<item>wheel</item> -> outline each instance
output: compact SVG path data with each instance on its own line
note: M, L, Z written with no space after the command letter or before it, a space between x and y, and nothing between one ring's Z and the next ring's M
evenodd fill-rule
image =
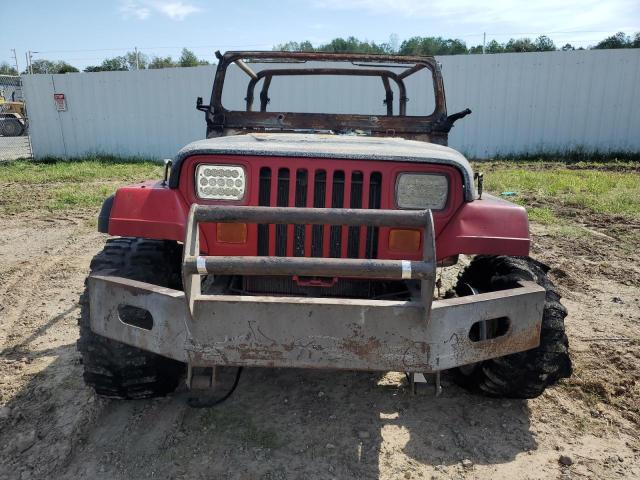
M534 349L488 360L453 370L453 379L462 387L491 396L518 398L534 398L542 394L545 389L563 378L569 377L572 372L571 360L568 352L568 339L565 333L564 319L568 313L560 301L560 296L547 275L549 268L541 263L527 257L477 256L459 276L455 289L456 295L460 296L513 288L519 280L534 281L546 290L546 294L540 338L540 345ZM481 330L470 333L490 339L501 327L496 321Z
M2 135L9 137L19 136L23 133L24 129L24 125L18 120L14 118L8 118L1 121L0 126L1 131Z
M184 372L184 364L107 338L96 334L90 329L88 285L80 299L81 315L79 320L80 334L77 347L82 356L85 383L102 396L123 399L136 399L162 396L175 390ZM103 250L94 257L89 272L114 275L176 289L182 289L180 272L181 258L181 247L175 242L130 238L118 238L108 240ZM134 315L139 312L125 312Z

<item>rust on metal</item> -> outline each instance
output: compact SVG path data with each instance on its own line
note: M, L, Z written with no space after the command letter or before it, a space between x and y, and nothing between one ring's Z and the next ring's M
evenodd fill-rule
M253 206L193 205L195 221L202 222L237 223L242 222L250 223L339 225L354 226L363 225L367 226L408 227L424 228L429 223L430 215L429 210L386 210L335 208L268 207Z
M187 311L183 292L121 278L94 275L90 277L91 328L97 333L124 343L198 366L251 366L430 372L451 368L534 348L538 346L545 290L533 282L524 282L517 288L434 302L430 323L424 321L422 304L414 302L320 298L220 295L201 295L195 299L193 316ZM472 341L468 335L474 323L507 316L512 322L504 335L485 341ZM119 305L131 305L148 310L153 318L153 328L149 330L123 323L118 316Z
M194 313L194 299L201 295L199 276L206 273L217 275L267 275L371 278L388 279L417 279L421 281L421 297L425 322L430 318L436 271L433 218L430 210L377 210L355 209L201 205L192 204L185 231L182 275L189 311ZM301 224L396 227L421 227L423 231L423 261L364 259L338 259L295 257L200 257L199 238L199 222Z
M309 68L307 69L272 69L260 71L256 76L252 78L247 87L246 106L246 111L251 113L253 103L255 86L262 78L266 78L260 95L261 101L260 112L266 112L266 107L269 101L268 92L269 87L274 76L301 76L305 75L312 76L324 75L345 76L373 76L380 77L385 91L385 103L387 107L387 116L393 115L393 93L389 80L390 78L397 85L400 95L399 115L403 116L406 115L406 106L407 100L405 83L400 76L388 70L374 69L326 68Z
M216 52L219 60L209 105L198 103L197 108L205 112L208 138L264 130L286 131L317 130L338 132L352 130L361 130L373 136L387 136L391 133L395 136L447 145L448 133L456 120L471 112L465 111L447 117L443 80L439 66L434 57L424 56L378 55L368 54L344 54L316 52L233 51L223 54ZM380 77L385 95L386 115L343 114L325 113L268 112L269 89L275 76L331 75L374 76ZM435 107L430 115L409 116L406 109L407 99L405 79L425 69L431 74ZM228 110L222 103L223 90L228 66L236 65L250 77L247 90L245 111ZM318 68L314 67L286 68L266 68L256 71L248 65L261 63L302 64L315 61L344 62L346 67ZM260 94L260 111L252 111L256 85L264 79ZM394 115L391 81L399 88L398 113ZM398 73L390 68L405 69Z
M400 279L433 279L435 275L435 267L433 261L413 261L391 260L336 258L294 257L250 257L228 256L208 256L186 258L183 267L186 274L202 274L211 273L219 275L257 275L310 276L352 278ZM197 264L200 259L202 267Z

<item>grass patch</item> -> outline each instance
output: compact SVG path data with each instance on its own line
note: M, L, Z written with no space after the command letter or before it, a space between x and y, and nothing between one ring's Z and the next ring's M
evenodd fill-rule
M570 169L562 164L547 165L546 168L530 168L526 165L519 165L508 162L498 164L494 163L489 165L478 164L474 167L485 171L484 184L486 191L496 194L507 191L517 192L517 196L508 199L532 208L532 220L539 220L543 222L553 222L553 215L558 213L559 207L567 207L597 213L621 215L640 219L640 187L639 174L635 172L583 169Z
M570 150L556 151L554 152L542 151L523 154L500 154L491 158L490 160L524 162L541 162L586 163L596 163L600 164L604 163L633 162L640 162L640 152L624 151L598 152L579 147Z
M534 222L539 223L546 225L551 225L559 223L560 219L554 214L550 208L546 207L532 207L527 210L529 220Z
M161 178L163 171L163 166L157 162L145 161L135 161L110 157L90 157L86 159L74 161L47 160L37 161L17 161L0 163L0 183L37 184L115 180L126 181L139 181L152 178Z
M102 205L104 199L114 192L116 186L112 184L104 184L98 185L90 183L77 185L58 187L52 190L52 196L45 206L51 210L64 210L68 209L96 207Z
M106 197L111 194L120 186L151 179L162 179L164 166L153 161L134 159L123 159L112 157L89 157L85 159L72 161L49 159L38 161L13 161L0 164L0 212L11 214L37 210L53 211L58 210L74 210L88 208L98 208Z

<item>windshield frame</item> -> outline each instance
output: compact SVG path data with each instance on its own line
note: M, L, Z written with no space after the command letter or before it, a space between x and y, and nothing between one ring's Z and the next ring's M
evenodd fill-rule
M406 138L444 136L445 143L448 130L445 125L447 114L443 82L439 66L434 57L361 54L340 54L320 52L234 51L218 56L219 60L212 91L210 105L205 107L208 137L241 133L237 131L328 131L341 132L351 130L363 130L372 135L402 136ZM386 115L281 112L277 111L266 111L269 84L274 77L285 75L347 75L380 77L385 91ZM406 90L403 79L425 69L429 71L433 80L434 110L431 114L419 116L406 115ZM227 69L232 64L236 65L250 77L245 102L245 110L227 110L222 103L222 98ZM345 62L345 68L280 68L283 63L309 61ZM263 86L259 96L260 102L260 111L253 110L256 84L264 78ZM279 63L278 68L252 71L252 63ZM393 112L393 93L390 86L391 82L397 84L399 95L397 113ZM407 66L402 72L397 73L384 67Z

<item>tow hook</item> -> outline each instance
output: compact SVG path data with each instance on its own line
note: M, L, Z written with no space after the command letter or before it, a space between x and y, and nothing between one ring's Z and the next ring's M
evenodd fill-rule
M411 392L414 395L418 394L418 390L421 389L420 385L426 386L429 382L426 377L424 373L409 373L407 374L410 386ZM434 392L434 396L437 397L441 396L443 390L441 383L441 371L436 371L433 375L433 381L435 389Z

